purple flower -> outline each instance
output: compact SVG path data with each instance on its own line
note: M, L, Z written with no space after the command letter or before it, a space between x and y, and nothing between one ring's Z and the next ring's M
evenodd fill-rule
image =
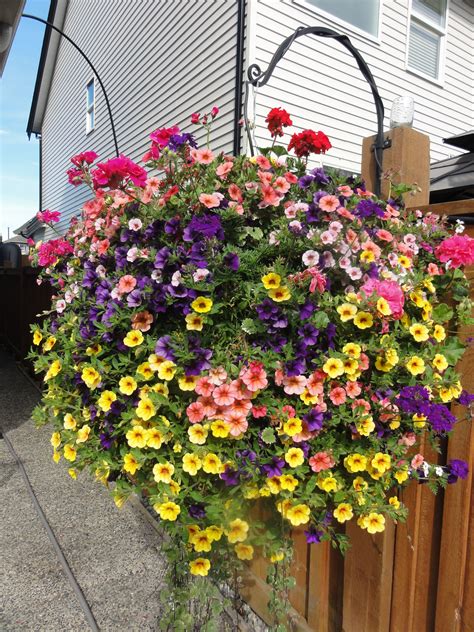
M226 466L225 470L218 476L224 481L226 486L234 486L239 484L241 475L239 471L233 469L228 466Z
M155 354L168 360L173 362L177 359L174 354L171 341L171 338L168 334L159 338L156 343L155 348Z
M468 475L469 471L468 465L465 461L456 459L451 459L448 465L450 471L450 475L451 475L457 478L466 479Z
M174 217L166 222L164 229L165 233L172 236L176 237L178 234L180 230L180 218L178 217Z
M197 143L193 135L185 132L185 133L171 135L168 142L168 146L170 150L175 152L186 144L194 148L197 148Z
M206 512L205 507L202 503L197 503L189 506L188 511L189 514L192 518L197 519L202 519L206 516Z
M442 404L431 404L427 415L430 423L431 423L434 430L439 433L448 432L452 429L457 420L455 416L450 411L448 407Z
M136 307L140 306L142 302L142 298L140 290L136 289L135 289L127 295L127 305L130 307Z
M372 200L364 199L359 201L354 210L355 215L361 218L366 218L374 216L380 217L384 217L384 211L377 203Z
M312 526L308 531L304 531L305 536L308 544L316 543L320 543L323 535L323 531L319 530Z
M306 323L304 326L298 329L298 334L302 340L304 346L310 346L316 344L319 334L319 330L310 323Z
M316 308L310 301L306 301L303 305L300 306L299 311L299 315L301 320L305 320L309 318L314 312Z
M163 269L166 265L168 261L170 254L171 254L169 248L165 247L162 247L157 253L155 257L154 266L155 268L159 269Z
M308 425L308 430L312 432L321 430L323 426L323 422L324 418L323 413L316 408L313 408L310 412L306 413L302 418Z
M310 173L314 178L315 181L321 184L327 184L331 181L331 177L326 174L323 168L314 168L314 169L310 171Z
M229 268L234 271L237 271L240 265L240 261L238 256L236 253L230 252L231 253L227 253L224 257L224 264Z
M193 216L190 222L183 232L183 240L187 242L196 241L202 239L210 239L214 237L220 240L224 239L224 233L220 219L218 215L209 213L206 213L200 216Z
M268 478L272 478L276 476L281 476L283 472L283 468L285 467L285 461L281 458L274 456L269 463L260 466L260 469L265 473Z
M288 376L295 376L300 375L304 372L306 368L306 364L304 358L297 358L297 359L289 361L285 363L285 371Z
M305 189L309 187L313 181L314 177L310 175L305 175L301 177L300 177L298 181L298 186L303 189Z
M259 319L264 321L270 319L274 316L278 314L279 310L278 306L272 301L268 298L265 298L263 302L255 307L259 318Z
M459 398L458 399L459 404L463 406L470 406L470 405L474 400L474 394L470 394L465 390L463 390Z
M114 439L107 433L106 432L102 432L99 436L101 445L104 450L109 450L112 446L114 442Z

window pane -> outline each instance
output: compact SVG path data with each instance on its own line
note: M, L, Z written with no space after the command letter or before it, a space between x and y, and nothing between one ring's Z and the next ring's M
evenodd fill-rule
M412 0L412 8L420 17L429 21L443 28L445 26L446 8L446 0Z
M87 86L87 107L89 107L93 105L94 99L94 80L92 80Z
M408 55L408 66L423 73L424 74L434 78L438 78L438 66L440 43L440 36L424 27L412 20L410 27L409 54Z
M378 36L380 0L308 0L311 4L340 19L351 24L356 27L373 35Z

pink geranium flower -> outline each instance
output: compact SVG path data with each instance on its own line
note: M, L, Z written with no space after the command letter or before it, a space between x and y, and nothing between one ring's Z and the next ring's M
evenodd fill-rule
M39 221L46 223L56 223L60 221L60 213L57 211L51 211L47 209L43 211L38 211L38 212L36 216Z
M446 263L449 261L449 266L452 268L458 268L461 266L465 266L474 264L474 239L466 235L459 235L457 234L445 240L435 249L435 255L441 262Z

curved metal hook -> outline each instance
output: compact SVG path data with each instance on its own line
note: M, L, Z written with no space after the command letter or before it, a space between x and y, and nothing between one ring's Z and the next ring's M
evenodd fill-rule
M283 57L296 39L305 35L314 35L334 39L341 43L354 57L361 72L369 84L374 100L377 118L377 133L374 145L375 169L375 194L379 196L381 189L382 159L384 146L383 130L384 106L373 76L367 64L359 52L353 45L348 37L325 27L298 27L293 34L284 40L279 46L266 70L262 71L258 64L252 64L247 70L248 83L256 87L260 87L266 85L278 63ZM253 155L253 143L249 137L250 150ZM248 125L246 120L247 130Z

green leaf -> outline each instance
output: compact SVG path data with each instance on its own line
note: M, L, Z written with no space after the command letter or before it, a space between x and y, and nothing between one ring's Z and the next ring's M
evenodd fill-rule
M449 341L449 344L442 349L443 354L446 358L449 363L454 366L460 360L463 355L465 351L465 347L461 341L456 338L454 338Z
M274 444L276 440L275 433L273 428L267 427L262 433L261 437L264 442L268 444Z
M324 312L318 312L313 316L312 321L313 323L316 328L321 329L325 328L329 323L329 319L328 315Z
M286 155L288 155L288 152L286 148L282 146L278 146L276 145L272 148L272 152L279 157Z
M246 333L248 334L252 334L256 333L257 330L255 324L253 320L249 318L245 318L247 319L244 319L241 325L241 329Z
M435 322L441 323L449 321L453 317L454 313L452 309L445 303L441 303L434 308L432 313L432 317Z

